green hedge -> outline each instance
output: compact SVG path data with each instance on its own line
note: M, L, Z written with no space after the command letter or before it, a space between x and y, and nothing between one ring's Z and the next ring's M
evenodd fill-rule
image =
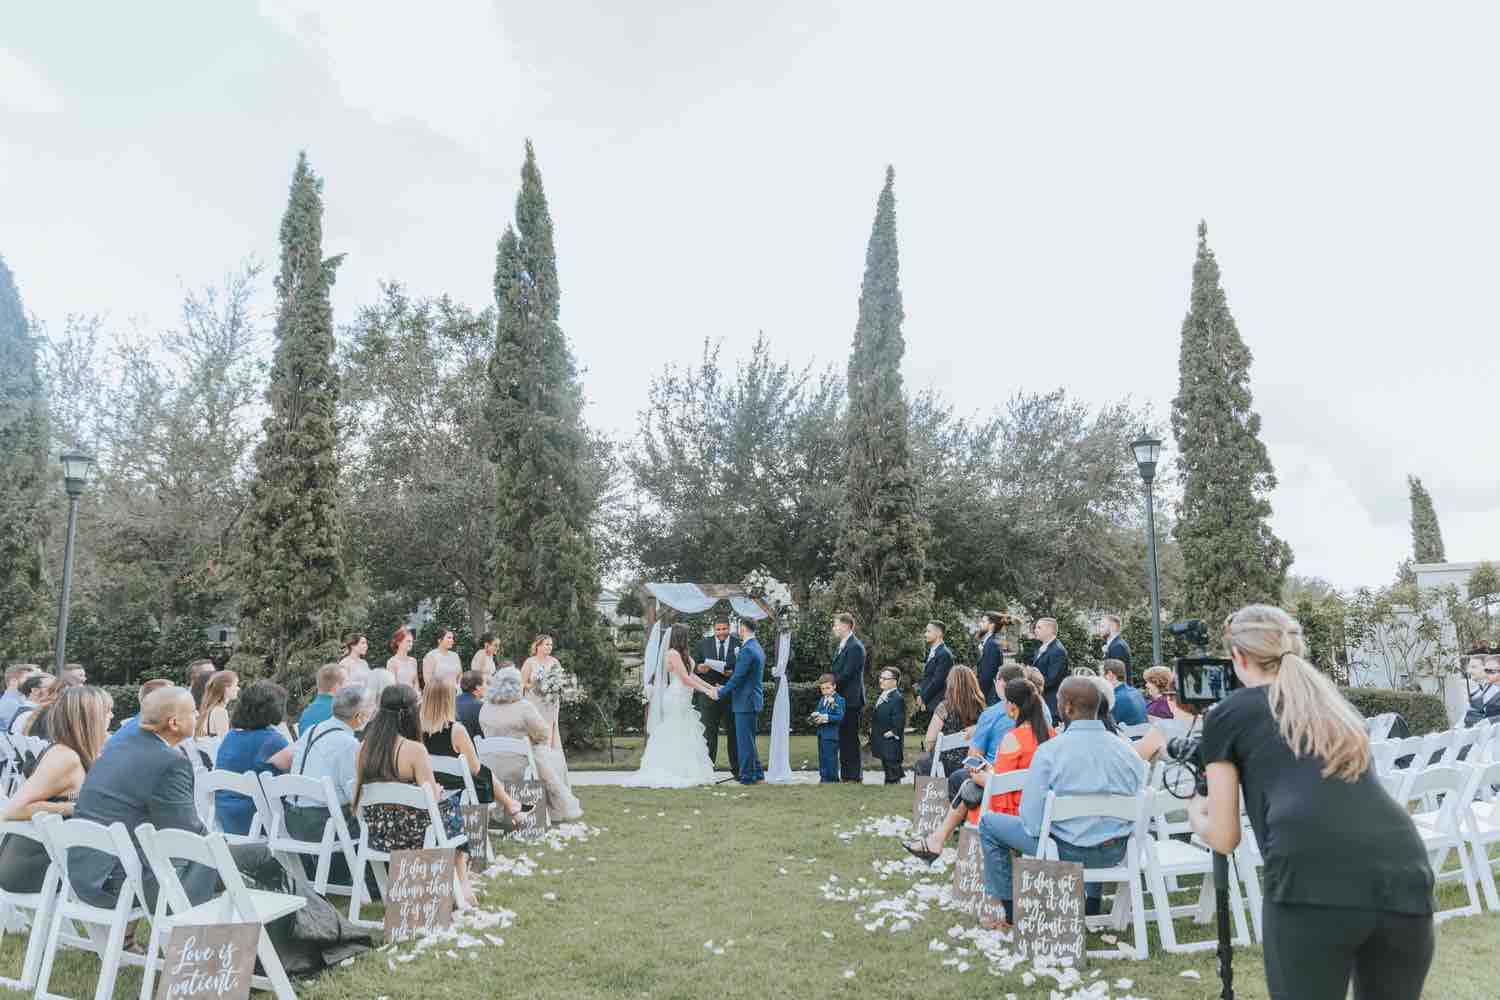
M1412 735L1421 735L1450 728L1446 707L1440 697L1429 693L1363 687L1339 689L1364 717L1368 718L1389 712L1398 713L1406 722Z

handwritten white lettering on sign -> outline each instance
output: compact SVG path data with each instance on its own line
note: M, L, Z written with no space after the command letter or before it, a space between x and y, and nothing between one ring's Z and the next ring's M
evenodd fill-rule
M529 811L513 818L512 832L515 837L532 837L540 835L548 829L549 819L545 797L545 788L541 780L529 779L518 783L505 783L507 793L524 805L530 804L534 807Z
M165 951L160 985L156 995L159 1000L173 1000L177 998L214 998L218 1000L248 1000L261 925L256 923L233 923L214 925L178 926L172 931Z
M384 929L387 942L398 942L448 927L452 921L455 848L441 849L403 850L391 852L388 886L385 896L385 912Z
M1015 859L1013 871L1018 947L1031 958L1047 958L1059 964L1083 965L1086 961L1083 865L1075 862Z
M481 803L461 806L465 831L471 851L471 860L479 865L487 864L490 856L488 831L491 808L490 804Z
M954 903L980 921L997 921L1004 918L1004 910L999 900L989 896L986 887L983 850L979 830L965 825L960 832L957 859L954 869L954 880L951 894Z
M914 778L915 796L913 816L914 836L922 838L941 828L948 812L947 778L918 775Z

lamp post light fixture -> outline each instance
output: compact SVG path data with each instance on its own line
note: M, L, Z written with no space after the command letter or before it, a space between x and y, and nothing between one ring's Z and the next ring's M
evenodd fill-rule
M1159 439L1144 436L1129 445L1143 482L1146 502L1148 541L1148 563L1151 598L1151 616L1153 665L1162 664L1158 566L1154 520L1154 498L1153 485L1156 469L1163 446Z
M64 484L69 500L69 510L65 545L62 589L59 612L56 646L55 674L60 678L63 672L66 658L66 643L77 514L80 497L89 481L95 461L92 456L69 450L60 456L64 471Z

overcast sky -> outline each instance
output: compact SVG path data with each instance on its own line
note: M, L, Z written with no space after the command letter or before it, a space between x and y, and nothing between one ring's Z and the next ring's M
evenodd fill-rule
M513 206L524 139L534 139L557 229L564 326L583 367L591 423L629 435L649 376L663 360L693 361L707 336L741 357L758 329L794 362L846 363L866 243L885 164L896 166L909 387L936 387L965 407L985 411L1017 389L1058 387L1093 403L1130 395L1167 413L1199 219L1207 220L1233 312L1255 357L1252 387L1278 477L1274 526L1297 550L1294 571L1348 586L1385 583L1409 548L1405 475L1420 474L1433 494L1451 559L1500 558L1500 338L1493 295L1500 270L1495 45L1500 19L1493 4L1168 4L925 4L868 2L524 3L265 2L12 5L0 41L0 246L30 310L55 327L72 311L159 326L175 321L183 290L219 280L247 255L275 265L277 228L298 148L325 178L325 251L346 254L333 299L341 323L387 279L482 306L490 302L495 243Z

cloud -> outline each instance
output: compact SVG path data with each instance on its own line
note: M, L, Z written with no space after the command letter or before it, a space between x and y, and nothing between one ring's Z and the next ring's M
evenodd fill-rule
M0 109L31 113L54 113L62 110L62 98L44 77L18 56L0 47Z
M310 0L260 0L260 12L269 22L320 57L345 102L386 125L412 120L471 150L486 152L524 94L536 97L535 75L524 73L504 34L494 5L480 0L455 0L437 6L415 5L387 0L363 0L359 3L331 4Z

